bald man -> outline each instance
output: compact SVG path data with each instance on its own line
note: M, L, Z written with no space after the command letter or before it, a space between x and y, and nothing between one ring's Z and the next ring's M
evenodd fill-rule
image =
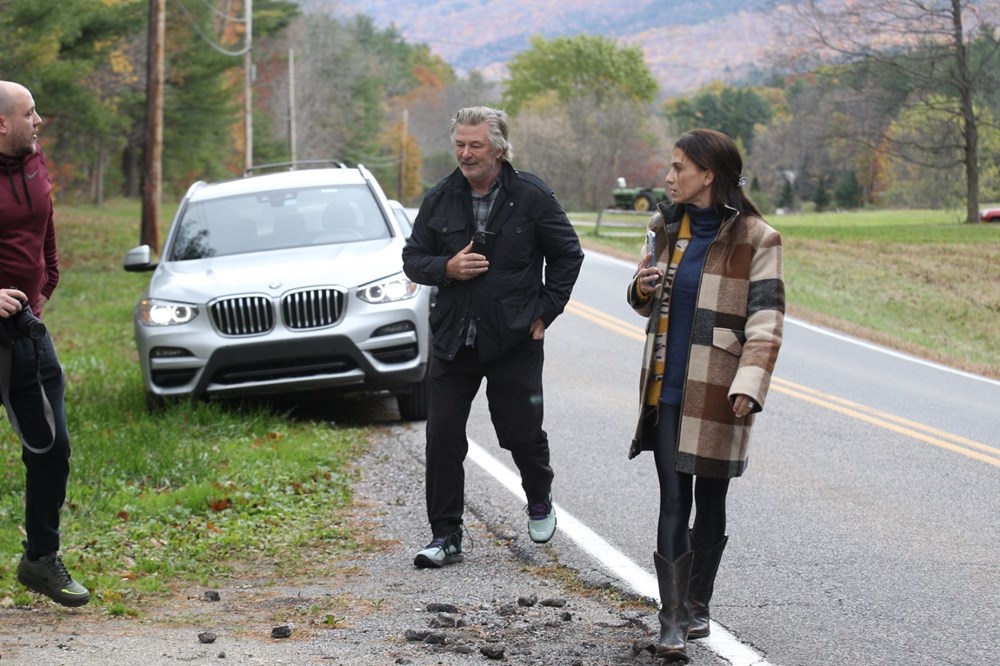
M75 607L88 603L91 593L70 576L60 555L60 510L65 500L70 468L70 443L65 414L65 377L50 338L39 317L57 285L59 276L50 181L43 153L37 146L37 129L42 122L29 89L17 83L0 80L0 286L0 386L8 420L22 442L22 460L26 468L25 531L24 550L16 572L20 583L64 606Z

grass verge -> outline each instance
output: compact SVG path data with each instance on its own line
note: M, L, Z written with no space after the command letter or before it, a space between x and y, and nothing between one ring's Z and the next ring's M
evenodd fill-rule
M775 216L768 221L783 234L787 308L790 314L919 356L1000 380L1000 337L996 328L1000 317L1000 224L961 224L953 211L868 211ZM629 261L638 260L643 238L641 229L624 236L595 235L592 225L582 224L577 227L586 248L605 250ZM573 214L572 219L592 222L594 214ZM643 218L620 216L620 220L641 224Z
M124 273L120 265L127 249L138 242L138 203L115 202L103 208L56 206L63 278L44 315L67 375L68 417L73 446L70 492L63 519L64 560L96 594L93 606L114 616L140 613L144 598L169 592L174 585L224 580L247 561L299 562L291 553L304 544L333 554L362 545L340 517L351 500L351 461L365 449L368 432L366 428L334 427L324 421L304 422L261 408L236 409L218 404L183 404L156 415L147 414L132 334L132 311L149 275ZM48 602L24 590L14 579L23 536L24 469L19 457L20 444L9 427L0 427L0 439L5 453L0 471L0 605L19 606Z

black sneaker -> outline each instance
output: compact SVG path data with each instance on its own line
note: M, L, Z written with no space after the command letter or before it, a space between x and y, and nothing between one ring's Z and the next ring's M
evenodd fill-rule
M459 529L444 537L435 537L424 549L417 553L414 559L414 565L420 568L436 568L463 560L462 547L462 531L460 527Z
M58 553L53 553L31 562L23 553L17 568L17 578L20 583L32 591L45 595L57 603L69 607L77 607L87 604L91 596L87 589L72 579Z

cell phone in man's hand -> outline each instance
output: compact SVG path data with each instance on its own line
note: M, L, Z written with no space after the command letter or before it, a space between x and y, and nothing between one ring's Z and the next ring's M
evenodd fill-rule
M480 254L489 259L495 237L495 233L481 230L475 232L472 242L472 252Z

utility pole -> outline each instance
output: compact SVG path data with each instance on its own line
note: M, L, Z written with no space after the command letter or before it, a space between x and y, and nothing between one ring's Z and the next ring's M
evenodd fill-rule
M289 91L288 114L289 112L289 134L291 165L293 170L297 168L297 149L296 126L295 114L296 110L295 99L294 56L294 49L289 49L288 69Z
M159 252L159 226L162 197L162 161L164 74L165 8L165 0L149 0L149 33L148 38L146 128L140 243L149 245L154 253Z
M406 143L408 131L408 109L403 108L403 113L401 129L400 146L400 156L399 173L397 195L397 200L402 202L404 198L404 188L406 160Z
M246 0L246 25L244 63L244 111L245 133L245 173L250 171L253 165L253 138L252 105L253 64L252 59L252 0Z

